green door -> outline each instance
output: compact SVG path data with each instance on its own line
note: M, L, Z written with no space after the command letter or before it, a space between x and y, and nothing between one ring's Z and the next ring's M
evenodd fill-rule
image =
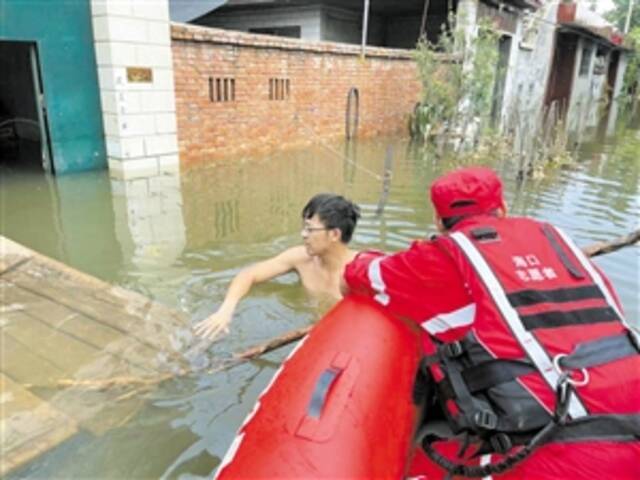
M51 157L49 161L53 171L58 174L71 172L106 168L106 158L91 18L90 0L48 0L44 1L24 0L0 0L0 41L34 42L37 52L34 67L39 69L41 95L37 99L41 106L41 114L48 125Z

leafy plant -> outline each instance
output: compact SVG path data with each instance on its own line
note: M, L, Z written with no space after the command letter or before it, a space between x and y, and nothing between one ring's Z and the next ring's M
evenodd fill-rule
M640 88L639 84L640 80L640 26L636 26L629 33L626 38L627 45L634 51L630 55L624 78L622 91L620 100L622 101L623 105L627 106L637 101L640 94Z
M606 14L606 18L614 24L621 30L624 28L628 14L630 1L634 1L635 2L630 23L631 29L635 27L640 27L640 6L636 0L613 0L614 8L610 12Z
M482 23L477 26L471 42L467 42L461 29L454 28L450 31L443 31L437 43L433 44L424 39L419 42L415 51L415 57L422 86L423 98L416 108L414 118L414 130L427 142L443 135L446 143L453 134L461 137L466 135L468 127L472 122L476 123L476 133L484 132L488 128L491 109L493 86L496 76L496 67L498 59L498 35L489 23ZM454 25L456 20L453 16L449 23Z

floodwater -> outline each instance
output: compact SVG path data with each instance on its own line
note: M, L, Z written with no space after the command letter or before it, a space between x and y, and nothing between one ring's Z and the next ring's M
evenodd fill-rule
M167 176L150 180L114 181L104 172L49 178L34 172L20 172L4 165L0 181L2 208L1 233L40 252L107 281L137 291L187 314L194 323L212 313L222 300L229 281L246 264L263 259L299 242L300 210L312 194L323 191L341 192L362 206L363 216L352 244L357 249L399 250L413 240L433 233L433 215L427 203L426 188L433 178L451 168L453 163L433 159L400 139L375 139L352 144L320 144L308 149L251 159L234 159L184 171L180 177ZM214 374L206 369L220 359L284 332L313 322L328 308L324 301L307 297L292 274L256 288L238 307L230 334L204 354L189 358L198 373L168 382L145 396L145 407L125 423L98 436L84 431L9 476L15 478L211 478L240 424L290 348L284 348L257 360ZM637 229L640 216L640 130L637 126L620 130L615 137L601 138L580 147L579 160L572 168L551 168L542 178L517 183L515 167L507 162L486 160L502 173L512 214L531 215L562 227L582 245L610 239ZM629 319L639 326L640 247L634 246L599 258L595 261L608 273L621 297ZM388 198L383 202L382 171L389 147L393 158L393 177ZM194 341L188 328L170 339L177 351L187 351Z

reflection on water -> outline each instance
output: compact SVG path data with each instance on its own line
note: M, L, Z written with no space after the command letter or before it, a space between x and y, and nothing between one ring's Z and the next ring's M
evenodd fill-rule
M116 238L109 177L102 172L71 175L60 177L48 177L35 170L26 171L12 170L2 165L0 172L1 228L3 234L37 251L70 264L90 274L111 280L116 280L123 260L120 245Z
M2 234L93 275L141 292L190 315L194 323L212 312L221 301L230 280L244 265L270 256L299 241L300 210L310 196L322 190L343 193L361 205L364 214L352 244L358 249L374 248L391 251L406 247L411 240L434 232L426 189L433 178L451 168L451 164L423 156L420 150L398 139L381 139L348 145L331 144L259 159L231 159L225 163L189 170L180 175L125 181L110 180L105 172L54 178L4 169L0 181L2 200ZM244 418L289 348L224 372L197 374L165 384L147 397L146 407L127 423L100 435L83 432L15 474L29 478L197 478L210 476ZM503 174L510 212L538 217L564 227L581 245L622 235L638 227L640 215L640 137L638 128L621 131L615 143L598 142L581 146L580 161L574 168L550 170L543 179L516 183L514 166L487 161ZM292 274L258 287L239 305L230 334L207 351L208 359L225 355L313 321L327 306L303 294ZM632 247L597 259L597 263L611 276L631 321L640 319L638 300L640 248ZM382 181L387 147L393 153L393 177L382 215L377 214L384 191ZM177 332L172 342L187 348L190 341L188 332Z
M180 178L175 175L163 175L155 177L126 180L110 180L116 237L120 245L123 257L120 271L130 277L126 283L150 297L161 298L172 305L176 300L170 293L175 289L176 280L183 281L188 277L188 272L177 266L176 261L183 253L186 243L186 236L182 205L182 192Z

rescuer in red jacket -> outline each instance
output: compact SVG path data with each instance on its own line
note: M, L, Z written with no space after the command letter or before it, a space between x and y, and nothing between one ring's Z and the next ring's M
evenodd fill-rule
M427 432L409 474L415 477L438 478L565 479L640 479L640 358L637 333L625 322L620 304L607 278L559 228L527 218L507 218L500 180L491 169L476 167L458 170L436 180L431 187L431 199L436 211L436 223L442 235L429 241L415 241L408 250L391 255L363 251L345 270L345 290L372 297L397 317L418 323L425 333L424 371L452 433L446 439Z

